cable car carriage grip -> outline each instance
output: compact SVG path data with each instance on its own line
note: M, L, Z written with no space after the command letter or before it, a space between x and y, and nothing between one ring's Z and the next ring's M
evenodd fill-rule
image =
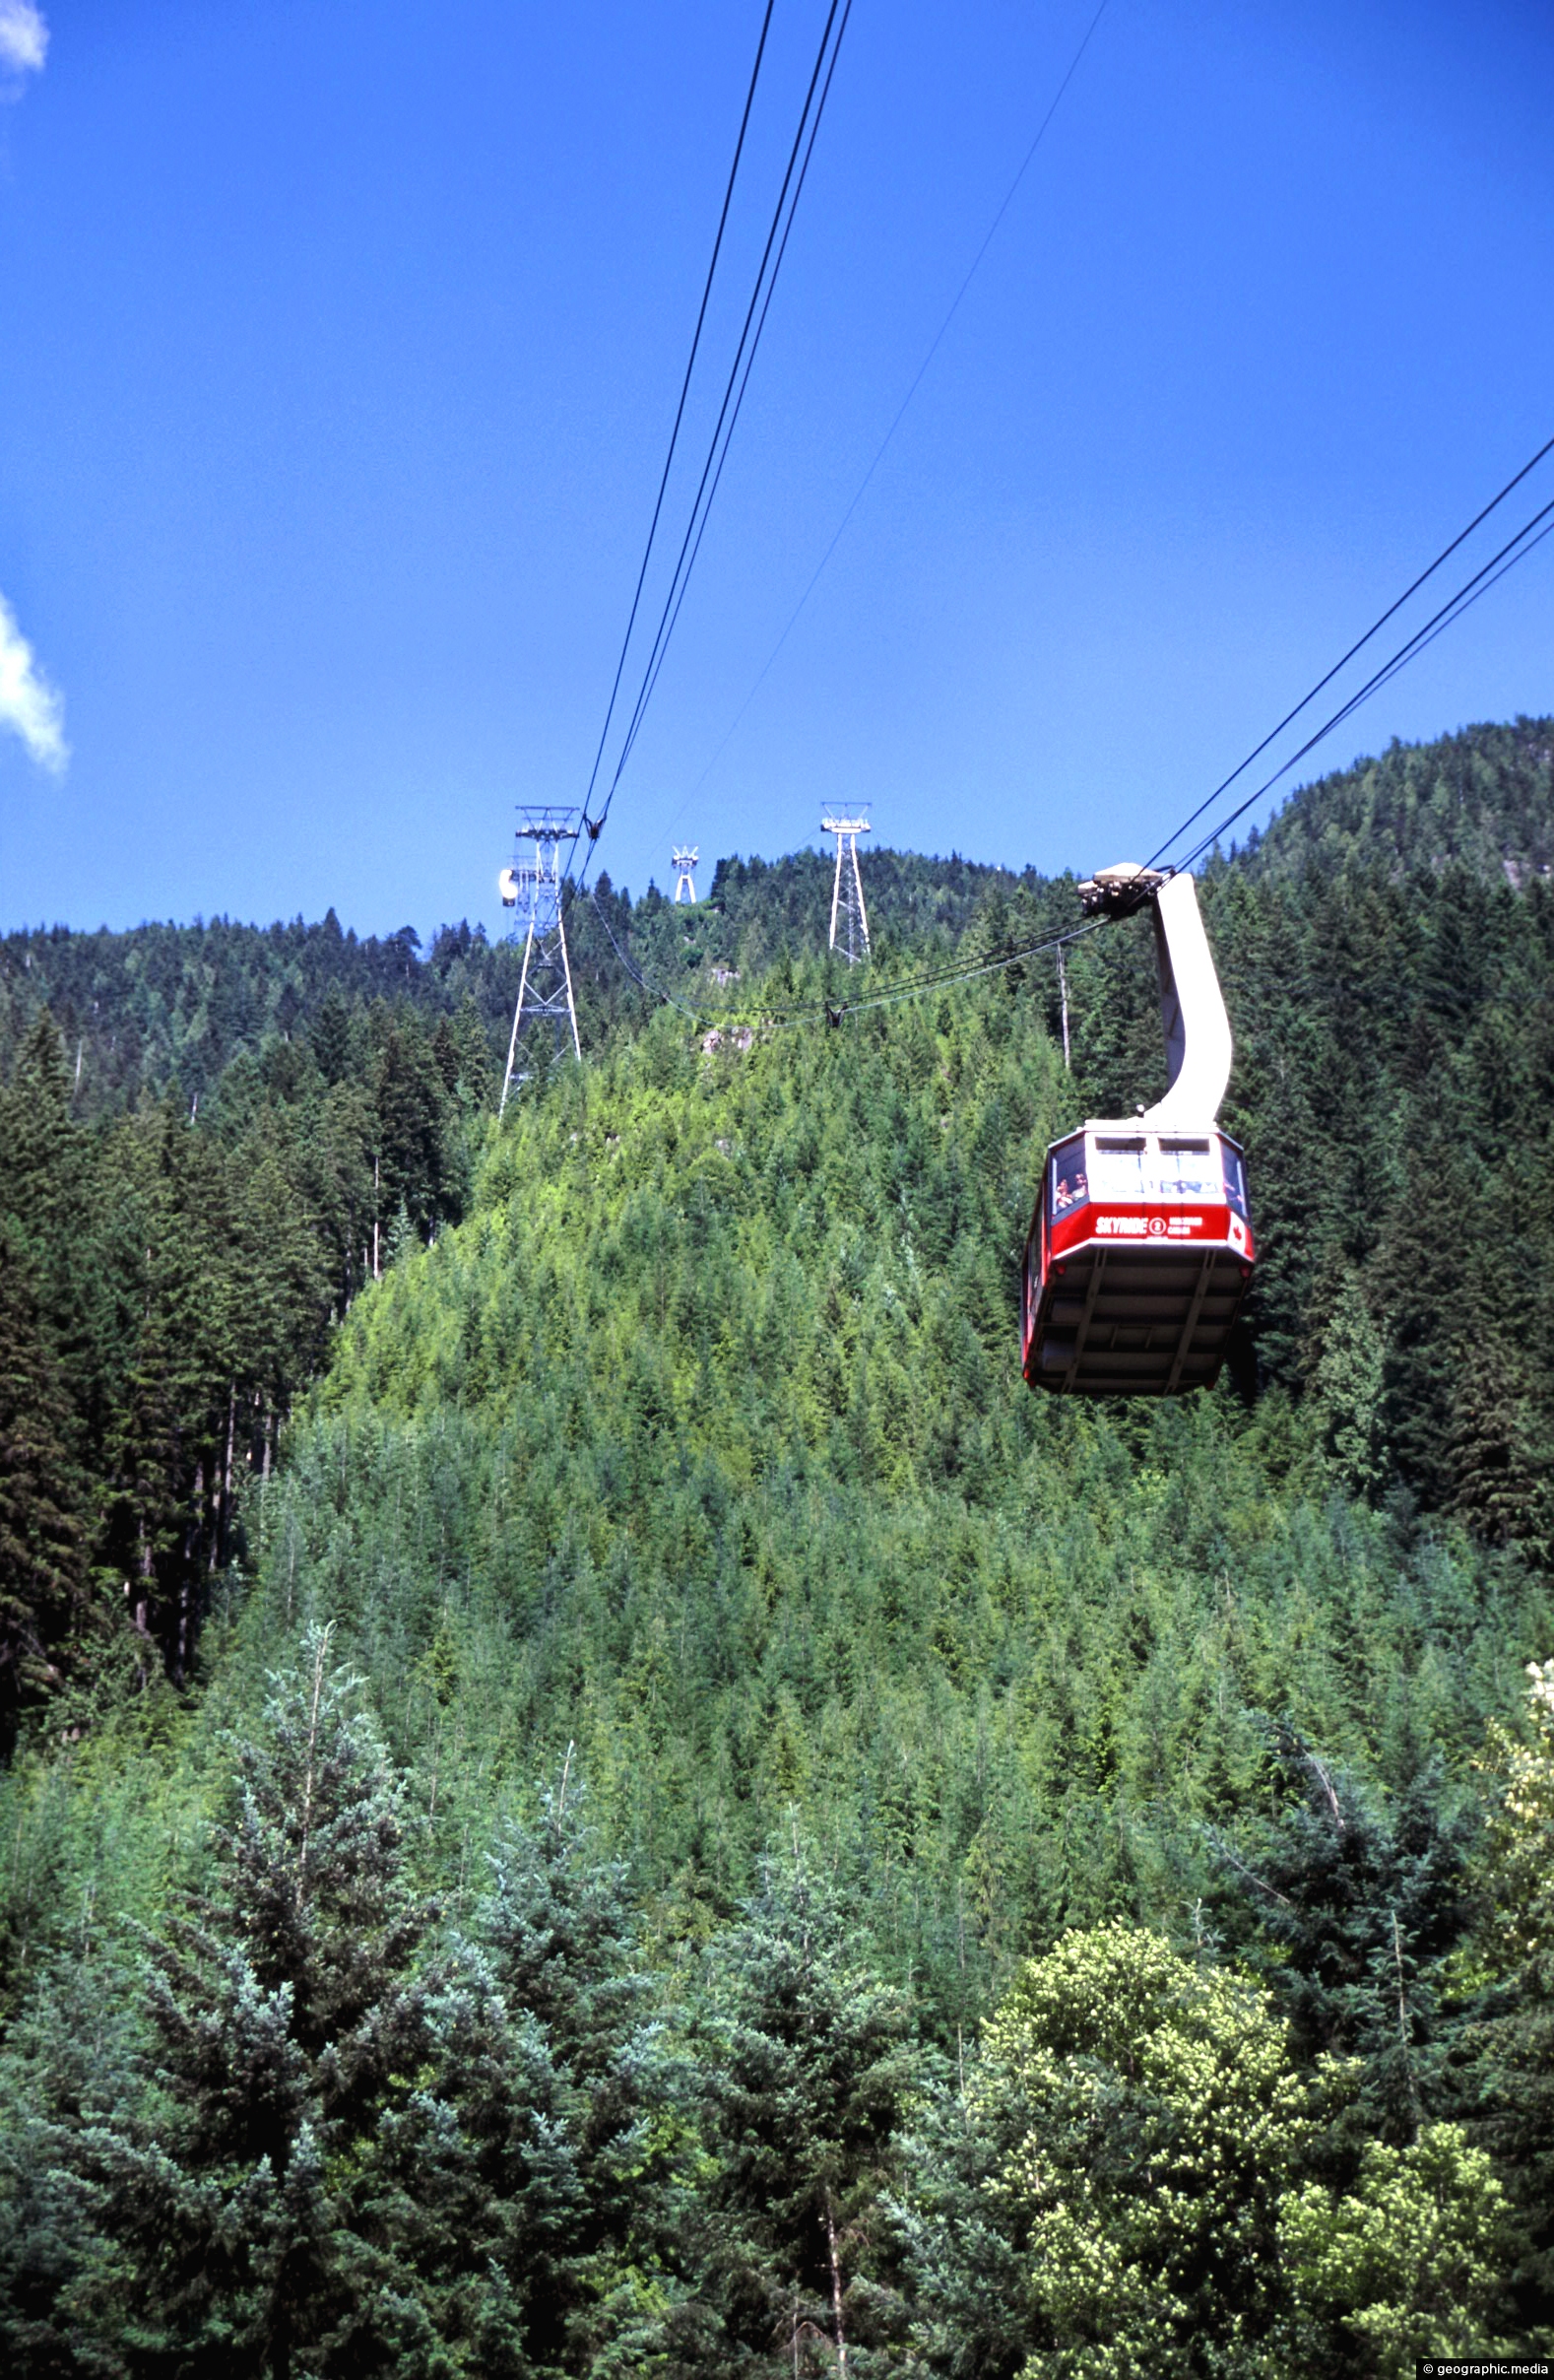
M1231 1028L1190 873L1166 874L1124 863L1079 886L1081 904L1091 916L1125 917L1147 905L1151 909L1170 1080L1164 1097L1130 1120L1092 1119L1049 1149L1026 1248L1022 1289L1022 1369L1030 1385L1079 1395L1170 1395L1215 1382L1251 1278L1255 1254L1242 1151L1216 1124L1233 1061Z

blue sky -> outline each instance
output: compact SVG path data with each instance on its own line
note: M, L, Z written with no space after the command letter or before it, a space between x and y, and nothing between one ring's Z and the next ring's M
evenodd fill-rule
M871 803L879 840L1053 869L1143 855L1554 429L1554 145L1547 133L1554 10L1494 0L1110 0L1049 133L839 547L757 694L728 733L878 446L1094 14L1095 0L856 0L811 172L695 580L598 857L619 882L666 881L670 838L768 855L814 838L822 805ZM627 612L759 27L759 0L442 2L0 0L0 924L338 913L362 930L501 915L493 888L518 801L582 799ZM1554 709L1554 538L1300 771L1473 720ZM721 380L823 15L822 0L778 0L706 349ZM1554 495L1554 456L1506 508L1507 530Z

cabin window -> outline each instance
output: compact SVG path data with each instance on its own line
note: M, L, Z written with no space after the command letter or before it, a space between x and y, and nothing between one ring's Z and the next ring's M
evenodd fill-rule
M1062 1145L1053 1152L1049 1168L1049 1218L1054 1222L1087 1204L1091 1194L1087 1173L1084 1136L1080 1133Z
M1093 1145L1090 1171L1091 1194L1096 1200L1111 1204L1139 1204L1147 1198L1146 1173L1153 1170L1149 1163L1147 1141L1143 1135L1122 1137L1097 1136Z
M1244 1170L1239 1153L1227 1143L1222 1143L1221 1148L1226 1201L1233 1211L1245 1222L1249 1220L1246 1193Z
M1163 1201L1203 1202L1218 1203L1221 1195L1219 1169L1207 1138L1161 1139L1158 1183L1154 1195Z
M1090 1195L1099 1202L1128 1205L1219 1204L1224 1196L1221 1167L1212 1142L1206 1138L1138 1136L1097 1136L1092 1147L1089 1181Z

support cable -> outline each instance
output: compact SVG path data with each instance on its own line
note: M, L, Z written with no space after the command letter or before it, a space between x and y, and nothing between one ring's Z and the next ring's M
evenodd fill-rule
M619 961L646 994L674 1006L696 1023L709 1014L722 1022L774 1026L825 1019L837 1025L847 1016L984 977L1051 951L1059 952L1099 930L1108 920L1095 917L1068 931L967 965L950 962L850 1001L806 1003L786 1010L713 1010L692 1007L651 981L619 946L594 894L588 897ZM1309 740L1195 846L1174 872L1190 869L1231 826L1330 732L1401 670L1554 531L1552 498L1440 607Z
M1376 693L1520 562L1554 529L1554 520L1546 519L1554 510L1552 498L1414 633L1305 743L1233 811L1213 827L1176 867L1190 869L1231 826L1337 726ZM1546 520L1547 525L1534 536L1530 533Z
M682 542L624 741L600 817L589 823L590 843L595 843L609 817L629 750L633 745L672 627L681 586L704 496L718 456L724 429L766 282L767 270L781 230L788 199L826 63L841 0L831 2L748 305ZM841 31L845 31L853 0L845 0ZM749 349L751 362L759 336L758 328ZM836 33L836 47L840 45L841 32ZM759 316L763 327L765 310Z
M696 323L663 472L613 687L584 803L585 823L616 699L659 523L683 416L759 76L775 0L767 0L756 53Z
M837 38L813 119L783 234L721 450L666 635L644 690L643 708L652 694L662 668L669 638L673 634L699 551L748 385L755 355L762 334L809 165L851 7L852 0L847 1ZM621 768L628 758L640 724L640 714L632 722L621 757Z
M1554 448L1554 437L1550 437L1375 622L1280 721L1160 845L1145 864L1152 868L1159 864L1163 854L1195 825L1359 652Z
M1101 1L977 250L974 257L858 488L770 652L721 741L676 816L680 815L705 784L773 667L851 522L959 309L1009 208L1099 26L1110 0Z

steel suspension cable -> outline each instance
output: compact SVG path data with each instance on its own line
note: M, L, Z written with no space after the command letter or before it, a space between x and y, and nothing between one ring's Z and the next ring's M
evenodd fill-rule
M1416 631L1315 733L1250 795L1203 836L1178 867L1190 869L1231 826L1337 726L1375 694L1484 593L1538 545L1554 526L1553 498L1536 513ZM1534 537L1530 534L1543 521L1549 524Z
M754 99L775 1L767 0L757 49L688 358L660 485L612 691L584 801L585 816L593 794L634 627L673 464Z
M1073 79L1106 11L1108 0L1101 1L957 290L860 484L772 648L731 723L677 815L680 815L711 774L776 662L853 518L955 317Z
M644 691L644 708L656 686L697 558L749 381L756 353L777 283L815 144L852 3L846 0L840 27L814 115L783 233L717 463L664 642ZM622 767L633 746L641 716L631 724L621 758Z
M1554 448L1554 437L1550 437L1409 585L1332 666L1164 841L1145 864L1152 868L1266 750L1343 669ZM1234 814L1238 818L1250 803Z
M841 0L831 1L748 305L688 521L624 741L599 820L589 822L590 844L596 843L609 816L630 747L634 741L672 626L681 579L736 387L786 209L788 197L826 61ZM843 31L853 2L846 0Z

